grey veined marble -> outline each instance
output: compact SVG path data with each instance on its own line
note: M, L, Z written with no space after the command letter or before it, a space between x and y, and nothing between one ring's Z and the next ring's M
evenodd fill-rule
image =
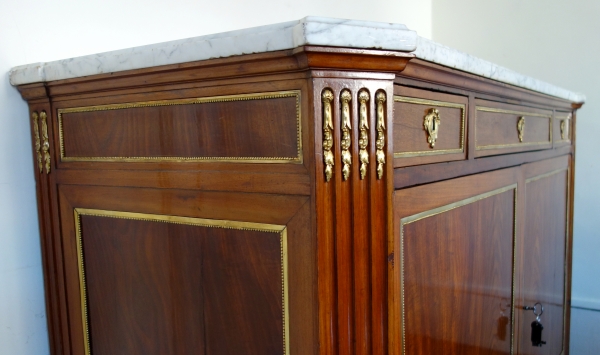
M115 72L239 55L290 49L306 45L315 45L414 52L418 58L495 80L576 102L585 102L585 96L534 79L417 36L416 32L409 30L405 25L386 23L315 17L306 17L300 20L155 44L61 60L45 63L37 63L15 67L9 73L11 85L17 85L66 79Z

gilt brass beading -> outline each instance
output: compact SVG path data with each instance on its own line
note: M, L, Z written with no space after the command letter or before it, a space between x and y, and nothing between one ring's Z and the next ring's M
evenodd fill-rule
M333 99L333 94L331 90L327 89L322 92L323 114L323 156L325 167L325 178L326 182L330 181L333 174L334 156L332 151L333 143L333 124L331 103Z
M359 112L359 147L360 175L360 179L364 179L367 172L369 159L369 155L367 149L368 144L369 140L368 133L369 126L368 125L367 104L370 98L369 94L367 90L363 89L359 93L358 97L360 105Z
M382 179L384 171L385 157L384 146L385 148L385 136L384 132L385 128L385 123L384 104L386 100L385 92L381 91L376 94L377 108L377 123L376 127L377 131L376 148L377 174L378 179Z
M352 158L351 154L349 150L351 143L351 129L350 110L349 103L351 100L351 94L349 90L343 90L340 96L342 115L342 122L341 126L342 134L341 142L342 158L342 172L343 180L347 180L349 178L351 170Z

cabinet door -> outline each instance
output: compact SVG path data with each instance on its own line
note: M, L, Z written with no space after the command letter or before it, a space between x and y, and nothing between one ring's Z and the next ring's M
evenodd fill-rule
M394 238L390 248L393 253L393 278L390 299L390 348L397 354L425 355L436 354L510 354L512 350L513 310L513 271L517 185L519 168L510 168L396 191L394 197Z
M568 224L568 213L569 195L568 191L570 171L568 157L558 158L522 166L524 181L521 197L524 195L521 216L523 232L519 247L519 261L517 269L520 273L518 278L517 291L518 298L517 305L519 331L518 354L530 354L559 355L564 352L566 346L565 337L566 309L565 305L566 297L566 272ZM531 324L536 318L531 310L523 310L522 306L532 306L539 302L544 308L541 320L543 326L542 339L547 343L541 347L533 346L531 340Z
M314 239L311 229L307 197L165 189L59 185L59 198L64 255L72 355L132 354L206 354L313 354L315 350L314 334L316 315L315 291L308 280L314 279Z

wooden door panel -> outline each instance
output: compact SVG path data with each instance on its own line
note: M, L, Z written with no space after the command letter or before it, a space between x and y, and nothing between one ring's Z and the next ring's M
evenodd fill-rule
M539 354L550 355L558 355L564 353L565 329L566 293L565 283L566 259L568 202L569 166L567 157L559 158L523 166L524 176L524 205L522 216L524 233L520 242L520 263L519 303L519 354L535 355ZM532 306L539 301L545 308L540 320L543 325L542 339L547 343L541 347L534 347L531 342L531 324L535 319L533 312L522 310L522 306Z
M63 186L59 189L67 278L66 287L71 309L82 311L69 314L73 354L88 355L117 354L290 354L311 354L315 353L316 308L314 283L305 281L314 278L314 242L308 217L307 197L245 194L239 198L241 206L231 208L231 198L217 199L229 194L193 191L72 186ZM212 211L203 213L203 201L215 203ZM248 203L257 207L244 215L242 207ZM109 198L116 195L130 196L126 199ZM174 204L166 203L176 196L180 199ZM290 325L296 318L303 321Z
M395 350L397 354L511 354L512 344L513 315L512 311L513 299L512 291L514 243L516 235L515 216L517 179L516 168L462 178L396 191L394 198L396 236L394 242L394 304L398 305L392 318L390 328L396 331L390 335L403 338L403 347ZM455 196L451 202L448 196Z

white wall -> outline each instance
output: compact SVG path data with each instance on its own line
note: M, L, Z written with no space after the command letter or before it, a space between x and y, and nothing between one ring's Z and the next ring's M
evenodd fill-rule
M149 0L128 1L124 0L84 1L74 0L1 0L0 5L0 107L0 237L0 354L21 355L48 354L48 350L38 229L37 225L28 113L26 104L9 84L7 74L10 67L33 62L47 61L182 38L298 19L308 15L403 23L426 37L431 37L431 0L420 1L398 0L349 1L293 0L221 0L217 1Z
M600 215L600 165L597 160L600 149L600 71L599 67L600 45L600 2L585 0L514 0L492 1L470 0L433 0L432 35L434 40L520 72L587 95L587 102L578 113L577 120L576 186L575 201L572 305L577 308L572 315L572 355L600 353L600 339L592 337L583 337L582 328L600 329L600 230L598 226Z

